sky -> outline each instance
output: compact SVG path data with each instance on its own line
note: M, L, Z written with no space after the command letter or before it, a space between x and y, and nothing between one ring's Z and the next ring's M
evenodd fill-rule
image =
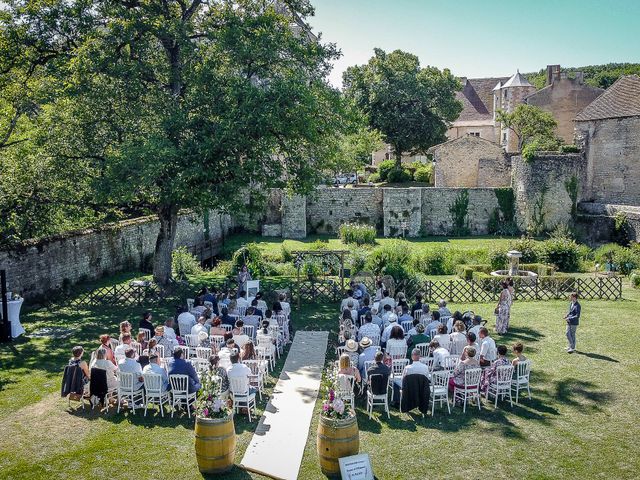
M404 0L311 0L317 12L307 20L315 33L322 32L322 41L336 43L343 55L335 64L330 79L333 86L342 87L342 72L350 65L366 63L376 46L388 51L399 49L418 55L422 64L450 69L454 75L474 78L512 75L518 69L522 72L538 71L551 64L573 67L614 62L640 62L640 0Z

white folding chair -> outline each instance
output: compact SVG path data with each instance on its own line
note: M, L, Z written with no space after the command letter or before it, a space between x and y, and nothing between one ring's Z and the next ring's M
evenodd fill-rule
M431 329L429 332L429 336L432 341L436 335L438 335L437 329Z
M420 352L420 356L421 358L426 357L428 357L429 353L429 344L427 343L419 343L414 346L414 348L417 348Z
M227 331L227 332L231 332L233 330L233 326L228 324L221 324L221 327Z
M145 393L145 404L144 415L146 416L149 403L150 404L158 405L161 413L161 416L164 417L164 411L163 404L166 403L170 404L171 400L169 390L162 391L162 377L161 375L148 372L143 374Z
M444 369L450 371L448 372L453 372L453 371L460 361L460 357L457 355L451 355L451 354L444 357L444 363L443 367Z
M503 365L497 367L494 379L490 382L485 395L488 402L490 395L494 395L495 399L494 408L497 408L497 403L500 396L503 400L508 395L511 407L513 406L513 402L511 394L511 385L514 369L513 365Z
M140 328L139 331L144 333L144 337L147 342L152 338L152 334L151 330L144 328Z
M212 354L211 347L199 347L201 346L195 348L195 358L198 364L198 369L199 371L207 369L209 364L209 358Z
M272 370L275 366L275 356L276 348L272 341L272 337L269 335L258 334L257 339L256 350L259 359L263 360L268 362L268 365Z
M160 358L166 358L164 345L158 344L157 344L155 348L157 353Z
M215 351L218 352L223 347L225 343L224 336L220 335L210 335L210 341Z
M434 416L436 400L442 406L443 402L447 404L449 415L451 412L449 401L449 390L448 383L449 385L450 372L446 370L439 371L431 372L431 377L430 392L432 404L432 416Z
M233 400L233 410L239 412L240 408L246 408L248 413L249 420L251 423L251 409L255 412L256 404L255 393L250 392L250 384L248 378L237 377L229 378L230 386L230 390Z
M479 385L482 373L482 368L474 368L465 370L464 387L454 386L454 402L458 400L463 401L463 413L466 412L466 405L468 401L476 400L479 410L481 409L480 400L480 394Z
M252 341L255 337L255 327L252 325L244 325L243 328L243 333L249 337Z
M212 310L213 308L213 303L209 301L204 301L203 304L205 307Z
M132 345L130 346L136 350L137 357L138 356L142 355L142 344L135 342L132 341L130 345Z
M389 419L390 419L388 396L388 382L384 386L384 376L381 374L373 374L368 379L369 387L367 390L367 411L369 414L369 419L372 419L372 413L374 405L383 405ZM374 394L373 389L374 386L378 387L380 390L384 389L384 393L378 392Z
M279 326L284 337L284 340L285 344L289 344L291 341L289 333L289 323L286 316L282 314L277 314L275 318Z
M237 308L238 314L240 317L244 317L246 313L247 307L245 306L238 306Z
M375 360L369 360L364 362L364 371L362 376L363 382L364 383L368 383L368 372L369 368L370 368L376 364Z
M452 355L456 355L460 356L462 353L464 348L467 344L466 338L461 340L457 340L450 343L450 346L449 350Z
M400 380L401 385L402 375L405 367L409 364L409 360L405 358L397 358L392 360L391 374L389 378L389 384L391 388L393 388L393 385L396 381L396 380ZM393 389L392 390L392 396L391 400L394 401L394 393Z
M372 343L372 345L376 346L380 346L380 334L370 334L369 337Z
M431 371L432 373L433 369L434 357L422 357L421 355L420 359L420 362L426 365L430 373Z
M144 403L144 390L142 387L134 391L134 379L135 374L130 372L118 372L118 384L117 397L118 405L117 412L120 412L122 401L126 399L133 413L135 414L135 403L137 399L142 403Z
M187 298L186 300L187 306L187 310L190 311L192 310L195 302L195 299Z
M336 392L335 393L336 397L342 399L345 404L349 403L353 409L355 405L354 399L355 399L354 391L355 377L352 375L339 374L337 378Z
M402 321L401 324L405 334L409 332L413 327L413 321L409 320L405 321Z
M195 356L195 351L199 344L199 339L198 335L192 334L184 335L184 339L187 349L187 359Z
M217 303L218 309L219 314L222 314L222 309L227 307L226 304L222 303L223 302L219 302Z
M392 361L398 359L406 359L407 355L407 348L406 343L405 345L395 346L388 348L386 352L392 359Z
M242 363L249 367L252 373L249 376L249 385L255 387L258 392L260 398L262 401L262 395L264 388L264 374L260 360L244 360Z
M111 337L110 336L109 342L112 350L116 351L115 350L120 344L119 340L115 338Z
M439 320L443 325L447 326L451 318L451 316L441 316Z
M197 392L189 393L189 375L182 375L174 374L169 376L169 379L171 387L172 405L172 419L177 406L181 409L183 404L186 407L189 419L191 406L195 404Z
M515 372L515 376L511 382L511 389L515 391L515 401L517 405L519 401L519 391L526 388L529 400L531 398L530 385L531 360L526 360L518 363Z
M344 353L345 353L345 346L337 346L336 349L336 354L338 358Z

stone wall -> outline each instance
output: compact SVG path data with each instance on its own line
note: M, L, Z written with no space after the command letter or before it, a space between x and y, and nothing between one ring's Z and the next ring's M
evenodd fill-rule
M423 188L384 188L383 193L384 235L386 237L400 236L419 237L422 224L422 194Z
M578 201L582 200L586 179L586 163L584 157L580 154L573 154L541 153L531 160L526 160L519 156L512 157L512 180L516 201L517 220L519 228L524 231L535 230L537 225L546 231L553 229L558 223L568 223L572 220L571 215L572 202L566 184L575 176L578 186Z
M423 233L427 235L446 235L450 233L453 227L453 220L449 208L464 189L460 188L424 188L422 192L422 225ZM473 188L466 189L469 194L469 204L467 218L470 230L472 235L483 235L488 233L488 224L489 218L494 209L499 207L494 188Z
M590 244L606 243L613 240L612 236L615 230L615 218L617 214L623 213L627 220L626 230L630 240L640 243L640 206L633 206L605 204L586 202L579 204L578 226L583 240Z
M26 241L14 249L0 251L0 265L7 270L9 289L20 292L27 298L32 298L80 281L95 280L105 275L128 270L142 270L151 263L159 228L159 224L155 217L145 217L105 226L99 229L68 233L36 242ZM233 226L231 219L212 212L207 216L191 214L181 215L178 222L176 240L176 246L192 246L205 241L207 229L211 240L221 240ZM206 226L204 218L209 220Z
M308 229L310 233L336 234L341 224L346 223L361 223L375 226L379 232L383 232L383 189L377 188L346 188L320 187L307 200L306 210Z
M585 193L585 200L599 203L612 204L640 205L640 117L629 117L583 122L576 122L576 132L587 153L587 179L589 188Z
M306 237L307 233L306 202L306 197L298 195L288 196L283 194L282 199L282 236L285 238L300 239Z

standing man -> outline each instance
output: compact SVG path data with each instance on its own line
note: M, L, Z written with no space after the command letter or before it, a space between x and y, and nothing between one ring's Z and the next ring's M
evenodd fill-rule
M570 295L571 301L568 314L564 317L567 323L566 334L568 341L567 353L572 353L575 351L576 339L576 331L578 326L581 313L581 306L578 300L578 294L574 292Z

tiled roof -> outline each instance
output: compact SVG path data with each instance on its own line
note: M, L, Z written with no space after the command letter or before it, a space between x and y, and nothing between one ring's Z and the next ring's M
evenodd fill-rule
M457 121L487 120L493 118L493 89L496 84L508 80L508 77L500 77L498 78L490 78L468 79L464 82L463 90L456 94L457 99L461 101L463 105L463 109Z
M502 88L513 87L531 87L531 84L518 70L517 73L512 76L507 82L502 85Z
M636 75L630 75L621 77L592 102L581 112L576 117L576 121L588 121L601 119L640 116L640 78Z

